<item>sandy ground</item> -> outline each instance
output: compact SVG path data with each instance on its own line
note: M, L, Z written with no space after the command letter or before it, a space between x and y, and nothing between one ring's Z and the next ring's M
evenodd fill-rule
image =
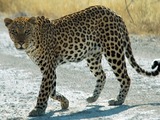
M70 103L69 109L64 111L60 109L60 104L56 101L50 99L48 103L48 107L46 111L46 115L39 117L31 118L27 117L29 112L33 109L36 103L36 99L38 94L39 88L41 81L41 75L37 66L22 52L15 50L6 30L4 27L2 22L0 22L0 120L49 120L53 119L58 120L81 120L79 119L87 120L91 119L96 120L160 120L160 76L151 78L139 75L127 62L128 72L132 80L130 91L124 104L120 106L108 106L108 100L116 97L119 91L119 84L115 78L110 67L108 66L107 62L103 59L102 63L107 76L106 84L102 93L99 99L94 103L88 104L85 99L92 94L95 84L95 79L87 67L85 61L78 63L70 63L59 67L57 71L57 91L65 95L69 99ZM150 36L144 36L130 35L131 39L133 51L135 57L138 63L145 69L150 70L152 60L156 58L160 58L160 37Z

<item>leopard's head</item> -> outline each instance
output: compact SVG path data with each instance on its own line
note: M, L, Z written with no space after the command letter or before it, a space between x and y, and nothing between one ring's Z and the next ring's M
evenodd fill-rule
M27 46L28 48L32 40L33 34L35 30L35 27L34 27L36 23L36 21L35 17L28 18L26 17L19 17L17 18L16 18L13 20L9 18L5 18L4 21L5 25L8 29L11 40L13 41L16 48L20 50L27 49Z

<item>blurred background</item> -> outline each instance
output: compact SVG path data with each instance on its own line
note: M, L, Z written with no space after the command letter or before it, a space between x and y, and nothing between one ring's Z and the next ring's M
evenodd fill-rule
M127 26L130 33L135 34L149 34L160 35L160 9L159 11L160 4L160 0L0 0L0 15L2 15L6 17L10 17L15 18L15 17L27 15L28 16L34 16L43 15L52 19L60 18L62 16L81 10L90 6L97 5L102 5L110 8L113 10L123 18Z

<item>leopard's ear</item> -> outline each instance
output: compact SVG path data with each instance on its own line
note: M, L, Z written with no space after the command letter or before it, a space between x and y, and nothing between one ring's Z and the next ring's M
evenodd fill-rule
M9 18L5 18L4 21L6 27L9 27L7 26L13 22L13 20Z
M36 17L32 17L30 18L29 18L28 22L30 22L32 24L36 24L36 20L37 22Z

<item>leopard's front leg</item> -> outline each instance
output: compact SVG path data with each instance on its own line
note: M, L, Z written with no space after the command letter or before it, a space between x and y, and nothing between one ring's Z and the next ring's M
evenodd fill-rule
M43 75L42 82L40 88L39 94L37 99L37 103L35 107L29 114L29 116L33 116L32 117L36 116L40 116L45 114L45 109L46 111L48 99L51 93L51 92L53 89L54 84L56 84L56 75L55 70L51 64L50 66L44 67L45 66L41 67L41 71Z

